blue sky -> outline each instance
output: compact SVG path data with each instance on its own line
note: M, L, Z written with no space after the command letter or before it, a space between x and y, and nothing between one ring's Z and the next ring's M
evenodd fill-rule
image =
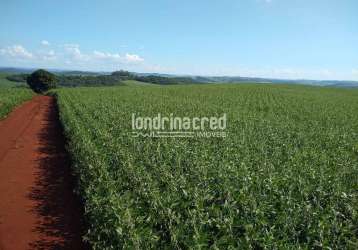
M285 78L340 79L358 80L358 1L354 0L187 0L107 0L97 1L9 0L1 0L0 5L0 66L36 67L106 71L121 69L142 72L154 72L184 74L217 75L234 75Z

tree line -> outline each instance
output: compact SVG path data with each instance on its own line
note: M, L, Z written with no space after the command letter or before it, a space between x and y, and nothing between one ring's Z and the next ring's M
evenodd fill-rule
M124 70L120 70L107 75L103 74L97 75L83 75L79 72L78 74L69 75L65 74L53 74L56 79L57 85L62 86L68 87L89 86L108 86L121 85L123 81L128 80L134 80L149 83L163 85L186 84L195 83L195 80L189 77L169 77L153 75L142 76ZM8 80L16 82L26 82L31 75L29 74L17 74L13 75L10 75L6 77Z

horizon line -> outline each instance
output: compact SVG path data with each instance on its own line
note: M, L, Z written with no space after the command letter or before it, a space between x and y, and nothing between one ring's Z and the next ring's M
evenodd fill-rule
M237 77L246 78L254 78L266 80L292 81L304 81L327 82L332 81L337 82L351 82L358 83L358 80L344 80L330 79L296 78L283 78L277 77L279 78L265 77L253 76L231 75L211 75L199 74L201 75L191 74L168 73L148 72L139 72L122 69L111 71L110 70L106 71L87 70L81 69L54 68L38 67L29 67L7 66L0 66L0 69L16 69L31 70L35 70L42 69L50 71L60 71L58 72L74 71L94 73L111 73L122 70L127 71L131 73L143 74L147 74L168 75L178 77L219 77L217 78L224 77L228 77L233 78Z

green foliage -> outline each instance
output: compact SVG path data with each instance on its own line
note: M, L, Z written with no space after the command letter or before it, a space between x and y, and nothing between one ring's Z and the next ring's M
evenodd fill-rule
M119 70L121 71L116 71L109 75L91 73L81 74L81 72L70 72L58 74L56 76L59 86L70 87L80 87L107 86L124 85L123 82L126 81L131 81L129 80L145 83L163 85L190 84L200 82L192 78L186 77L166 77L153 75L143 76L139 76L124 70ZM16 74L14 75L8 75L6 79L13 82L26 82L29 75L27 74Z
M126 80L129 78L126 76L113 73L112 75L105 75L91 74L87 73L86 75L79 74L82 72L70 72L56 75L57 85L66 87L95 86L110 86L122 84L121 83L122 80ZM9 81L18 82L26 82L28 74L18 74L16 75L10 75L6 77Z
M27 82L27 78L31 75L27 74L17 74L15 75L8 75L6 78L7 80L15 82L25 82L23 83Z
M14 107L29 99L33 96L33 92L30 89L26 88L19 88L1 87L0 90L0 119L4 118Z
M162 85L170 85L185 84L189 84L198 83L193 78L187 77L167 77L152 75L148 75L150 76L135 76L134 79L138 81L150 83Z
M77 75L69 76L59 75L58 77L59 81L59 85L67 87L73 87L88 86L86 87L95 86L107 86L120 85L121 83L121 79L122 78L109 75L89 76L85 76Z
M64 126L79 183L79 190L84 200L89 229L87 236L94 249L327 249L357 249L358 205L358 159L357 155L358 127L358 92L354 91L297 86L242 85L191 86L96 88L66 89L56 90L61 120ZM131 133L131 114L135 113L145 116L154 116L159 113L194 117L219 115L227 112L228 119L227 138L132 138Z
M23 85L25 85L17 82L15 82L11 81L6 78L9 76L7 73L0 73L0 88L5 87L13 87Z
M113 72L112 73L111 75L114 76L124 77L133 78L134 76L133 74L127 71L122 70Z
M47 71L41 69L34 72L29 76L27 78L27 82L30 88L37 93L42 93L49 90L50 89L56 88L56 85L58 80L55 75Z
M117 71L109 75L89 76L85 76L77 75L69 76L59 75L59 85L64 86L74 87L83 86L104 86L123 85L123 81L131 81L129 80L140 82L154 84L164 85L168 85L185 84L194 83L194 80L190 78L173 77L173 78L169 77L153 76L154 75L144 76L137 76L127 71Z

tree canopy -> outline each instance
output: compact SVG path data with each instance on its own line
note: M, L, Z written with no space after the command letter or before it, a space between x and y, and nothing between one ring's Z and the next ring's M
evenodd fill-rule
M48 90L56 87L58 81L57 77L53 74L45 70L41 69L34 72L29 76L27 78L27 84L29 85L32 90L38 93L42 93Z

